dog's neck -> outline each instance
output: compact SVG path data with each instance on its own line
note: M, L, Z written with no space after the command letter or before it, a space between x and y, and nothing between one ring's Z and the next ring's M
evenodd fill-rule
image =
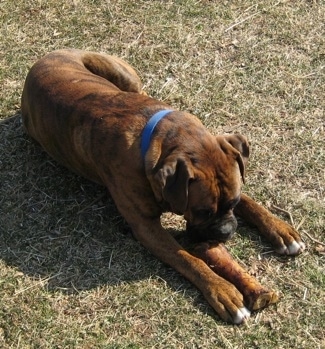
M166 109L155 113L149 120L143 130L141 138L141 154L143 159L145 159L146 154L149 148L153 132L154 132L155 128L159 122L159 121L172 112L174 111L170 109Z

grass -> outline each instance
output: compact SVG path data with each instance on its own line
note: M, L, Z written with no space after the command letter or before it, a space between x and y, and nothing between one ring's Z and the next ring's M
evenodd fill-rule
M0 2L0 119L0 218L0 347L7 348L263 348L325 348L324 326L325 276L324 222L325 212L324 185L325 172L324 133L324 25L325 7L322 1L219 1L83 1L5 1ZM273 254L269 246L249 227L241 226L238 234L229 244L230 250L261 283L280 291L281 303L253 315L248 324L238 327L222 323L195 288L175 272L155 259L133 239L127 226L102 188L70 173L50 159L39 147L23 133L19 115L20 97L25 77L32 64L45 53L62 47L73 47L113 53L127 60L138 70L148 92L153 96L197 115L213 133L242 132L251 141L252 155L247 171L246 192L287 220L290 216L274 207L279 207L289 213L308 245L307 251L297 258L284 258ZM163 223L180 234L183 226L182 218L166 214Z

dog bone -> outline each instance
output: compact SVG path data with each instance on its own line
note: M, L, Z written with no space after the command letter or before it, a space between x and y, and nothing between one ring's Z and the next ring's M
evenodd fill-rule
M262 286L258 281L241 267L233 258L223 244L199 243L194 249L193 254L204 261L217 274L232 283L243 295L249 309L252 310L257 310L277 302L279 298L277 294L273 291L271 291Z

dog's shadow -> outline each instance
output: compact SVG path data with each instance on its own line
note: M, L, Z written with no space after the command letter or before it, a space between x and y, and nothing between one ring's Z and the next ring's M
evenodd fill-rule
M93 288L103 284L114 284L144 279L156 275L166 279L171 270L161 263L132 238L131 232L117 211L114 204L105 188L90 182L70 172L51 159L38 144L25 134L19 114L0 123L0 145L1 149L0 164L0 258L9 265L17 268L24 273L32 277L46 279L49 289L70 292ZM171 286L175 282L175 288L179 287L180 277L176 272L168 282Z
M0 259L8 265L37 280L42 279L50 292L77 293L83 290L90 290L102 285L114 285L156 278L163 279L172 289L178 291L181 287L190 297L194 305L215 318L214 313L197 290L178 273L162 263L138 243L132 236L132 232L118 212L106 189L72 173L52 160L24 131L20 115L16 115L4 121L0 121ZM171 231L176 231L177 238L181 244L188 245L188 240L181 231L184 227L178 217L166 215L168 221L165 227Z

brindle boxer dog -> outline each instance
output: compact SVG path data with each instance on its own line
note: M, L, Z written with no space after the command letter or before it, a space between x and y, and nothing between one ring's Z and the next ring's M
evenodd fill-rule
M250 316L250 310L245 307L242 295L233 284L217 275L200 259L187 252L173 237L162 228L160 218L162 212L169 211L184 215L187 222L187 231L197 240L225 241L232 236L237 226L234 212L256 226L262 235L268 239L279 254L295 255L304 250L305 246L298 234L292 227L272 215L246 195L241 193L241 179L244 179L245 165L249 155L249 147L246 139L240 135L212 136L196 117L188 113L175 110L168 105L150 97L143 92L140 79L132 68L119 58L103 54L74 50L60 50L49 54L37 62L31 69L26 80L22 97L22 118L26 130L56 160L78 174L107 187L121 213L131 227L136 238L157 257L174 268L192 282L202 293L221 318L229 322L240 323Z

